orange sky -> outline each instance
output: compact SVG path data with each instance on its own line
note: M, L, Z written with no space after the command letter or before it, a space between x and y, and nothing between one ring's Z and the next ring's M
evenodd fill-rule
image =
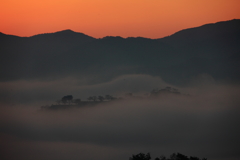
M234 19L240 19L240 0L0 0L0 32L21 36L31 36L36 34L54 32L66 29L71 29L77 32L81 32L96 38L107 36L138 37L137 36L152 38L160 38L171 34L182 29L199 26L205 24Z

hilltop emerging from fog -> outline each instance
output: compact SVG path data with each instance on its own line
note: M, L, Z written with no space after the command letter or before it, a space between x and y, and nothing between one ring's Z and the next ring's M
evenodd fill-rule
M172 95L182 95L186 96L185 94L181 94L177 89L170 87L166 87L162 89L155 89L150 92L150 94L146 94L146 92L144 96L136 96L132 94L134 93L127 93L126 92L125 97L116 97L109 95L101 96L90 96L86 99L88 100L82 101L80 98L74 99L72 95L68 95L63 97L59 100L56 101L56 104L48 105L40 107L43 109L65 109L73 107L93 106L97 105L98 104L102 104L111 102L115 102L118 100L137 100L142 99L161 98L165 96Z

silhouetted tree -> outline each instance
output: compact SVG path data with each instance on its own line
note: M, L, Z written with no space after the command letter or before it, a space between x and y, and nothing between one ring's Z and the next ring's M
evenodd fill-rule
M69 104L72 102L73 96L71 95L66 95L68 96L64 96L62 99L62 101L65 105L68 101Z
M197 157L194 157L190 156L189 160L201 160Z
M167 87L158 91L161 93L171 93L180 94L180 92L176 89L171 87Z
M89 101L97 101L98 97L97 99L97 96L91 96L87 98Z
M156 96L162 94L170 94L168 93L175 94L181 94L177 89L170 87L165 87L165 88L158 90L160 89L155 89L151 91L151 96Z
M105 98L102 96L98 96L99 101L104 101Z
M109 95L105 95L105 99L108 100L113 100L115 98L113 96Z
M189 159L188 156L184 155L180 153L174 153L172 154L171 154L169 158L167 158L164 156L156 157L155 160L207 160L207 158L203 158L201 159L197 157L192 157L192 155ZM150 160L151 158L150 153L144 154L145 153L140 153L136 155L131 155L133 156L128 159L130 160Z
M187 156L186 156L182 154L179 153L175 154L171 154L173 155L169 157L173 158L172 157L174 158L171 160L189 160Z
M131 155L133 156L128 159L130 160L150 160L151 158L150 153L144 154L145 153L140 153L136 155Z
M157 160L167 160L167 158L166 157L162 155L163 156L159 156L161 157Z

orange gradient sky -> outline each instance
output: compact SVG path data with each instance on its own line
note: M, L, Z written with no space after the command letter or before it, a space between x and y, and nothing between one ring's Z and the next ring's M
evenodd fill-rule
M208 23L214 23L220 21L235 19L240 19L240 0L0 0L0 32L7 34L22 36L31 36L37 34L54 32L67 29L70 29L77 32L81 32L93 37L98 38L106 36L136 37L138 36L152 38L159 38L170 35L182 29L196 27Z

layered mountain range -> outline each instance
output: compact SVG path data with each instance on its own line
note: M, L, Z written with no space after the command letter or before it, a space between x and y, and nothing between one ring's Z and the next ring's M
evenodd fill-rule
M9 81L27 79L45 79L60 78L68 76L75 77L91 77L90 83L96 83L103 82L118 76L129 74L144 74L161 77L166 82L179 85L185 84L195 77L201 74L206 74L211 76L216 80L238 83L240 82L240 19L233 20L204 25L199 27L182 30L170 36L157 39L153 39L138 37L134 38L132 37L126 38L110 36L98 39L89 36L82 33L78 33L70 30L66 30L53 33L41 34L30 37L21 37L0 33L0 81Z

